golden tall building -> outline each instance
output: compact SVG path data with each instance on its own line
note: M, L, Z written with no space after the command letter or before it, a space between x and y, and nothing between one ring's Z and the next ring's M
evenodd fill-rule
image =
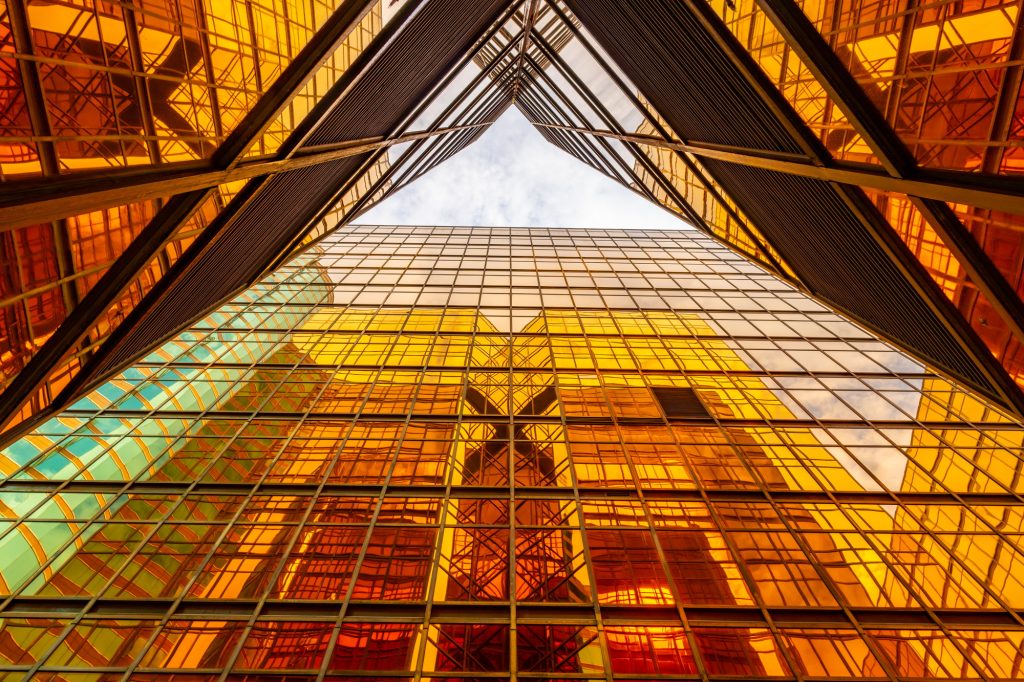
M1024 676L1024 597L1017 576L1024 517L1020 465L1024 443L1024 13L1021 0L830 0L0 0L0 668L12 679L108 680L597 679L1018 679ZM513 105L553 144L693 225L695 232L352 226L356 217L464 148Z
M552 142L937 369L1024 418L1024 191L1019 177L1024 164L1024 36L1021 0L940 0L926 4L852 0L197 0L7 0L0 8L0 346L0 425L9 437L61 409L280 264L303 243L338 227L468 145L510 106L516 106Z
M1024 428L1001 409L944 378L697 232L353 226L331 235L2 451L0 499L10 522L0 537L3 589L0 667L11 679L94 680L538 679L1013 680L1024 676L1021 471Z

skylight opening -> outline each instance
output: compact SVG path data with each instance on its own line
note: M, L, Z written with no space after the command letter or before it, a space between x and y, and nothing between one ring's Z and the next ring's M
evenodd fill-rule
M360 216L354 224L451 225L693 230L692 226L671 212L655 205L546 141L515 107L511 107L475 143Z

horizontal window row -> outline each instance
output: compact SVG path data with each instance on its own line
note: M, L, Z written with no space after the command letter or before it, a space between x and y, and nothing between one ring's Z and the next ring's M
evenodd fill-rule
M83 420L68 417L53 421L53 434L27 437L0 452L0 471L11 480L48 480L257 482L303 484L322 482L333 485L428 484L550 486L576 485L627 489L885 491L991 493L1022 492L1020 447L1024 434L1021 430L996 431L846 428L670 425L562 425L556 422L472 423L454 421L283 420L118 418L114 416Z
M529 525L562 512L562 504L541 500L515 510L525 527L459 522L492 520L509 509L479 500L453 500L446 505L443 525L395 523L429 511L429 504L387 506L366 499L310 506L307 499L282 496L257 511L219 510L216 498L177 511L236 516L231 523L149 522L129 520L148 513L153 500L131 499L112 512L124 522L77 524L28 520L4 534L0 593L27 596L126 599L241 599L565 603L616 606L707 606L1021 610L1024 606L1023 557L1019 534L1006 540L991 532L953 533L897 532L906 516L879 507L869 513L880 527L888 522L894 531L841 531L828 529L830 519L814 510L788 510L800 530L684 529L661 523L655 529Z
M615 418L825 421L1012 423L1009 417L941 379L910 380L843 377L757 376L729 376L727 369L721 374L690 374L685 377L662 373L581 375L568 372L502 372L486 366L464 373L443 371L442 367L462 368L465 362L445 364L448 352L488 354L484 349L460 347L449 341L437 352L447 354L439 358L425 345L420 363L384 363L397 346L356 343L323 346L310 352L341 359L334 364L353 367L341 371L309 364L291 369L218 367L132 368L69 407L75 413L151 413L219 411L373 416L378 415L523 416ZM555 365L574 370L596 370L575 360L582 348L569 345L551 348ZM693 353L694 363L713 361L710 352ZM425 366L437 368L423 377L416 370ZM403 355L416 351L415 344L402 345ZM663 372L667 359L655 360ZM617 362L616 371L632 369ZM541 354L544 348L522 350ZM684 353L672 353L681 361Z
M1018 652L1024 633L998 630L872 629L862 632L849 628L751 628L614 625L594 626L560 623L519 623L513 631L509 625L466 622L438 623L424 627L415 623L304 622L261 619L250 625L237 621L206 619L157 621L127 617L116 619L86 618L65 631L65 622L40 619L11 619L3 627L3 638L13 646L0 657L7 667L33 662L33 651L46 652L42 670L72 670L204 671L187 679L207 679L223 670L271 672L278 671L473 673L508 673L513 667L522 674L563 673L582 679L609 673L619 680L632 675L666 675L693 679L699 674L757 679L794 679L798 676L827 679L888 680L890 671L914 679L1017 680L1022 670Z
M683 337L731 336L738 337L762 337L783 342L794 337L819 338L848 338L853 343L889 348L860 329L830 313L798 312L748 312L744 313L720 312L711 317L664 311L617 311L610 314L603 311L550 310L528 313L515 326L517 336L543 333L566 334ZM446 333L496 333L498 323L504 323L508 315L500 316L496 310L477 311L471 308L418 308L410 310L338 305L318 302L315 309L310 305L297 301L293 303L256 302L247 304L229 303L196 324L194 329L301 329L307 331L383 331L413 333L440 331Z

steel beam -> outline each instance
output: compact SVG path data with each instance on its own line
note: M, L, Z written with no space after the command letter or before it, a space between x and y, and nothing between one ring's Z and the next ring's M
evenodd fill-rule
M564 128L577 132L616 138L626 142L653 146L685 152L702 157L814 179L901 193L939 201L951 201L1024 214L1024 192L1016 193L993 192L955 185L939 179L897 178L879 170L835 164L824 166L798 160L791 155L732 146L710 144L697 141L675 142L658 137L632 134L628 135L605 131L551 125L547 127Z
M425 131L403 135L389 139L379 137L358 139L335 144L307 147L285 159L265 159L242 161L230 168L214 168L211 163L197 169L192 163L188 170L176 173L163 170L158 174L139 174L115 183L109 189L99 189L86 185L78 185L56 196L41 184L34 183L33 198L21 203L0 207L0 230L14 229L18 227L56 219L62 216L102 209L134 201L158 198L215 187L221 184L287 172L391 146L473 126L462 126L438 131Z
M314 496L318 494L343 497L364 497L369 496L443 498L447 491L432 485L388 485L328 483L262 483L198 481L194 483L151 479L129 481L45 480L23 478L0 481L0 490L10 493L60 494L67 493L83 494L178 495L189 494L246 496L254 492L293 496ZM783 504L812 503L835 501L851 504L884 504L919 505L943 504L982 505L1021 505L1021 495L1009 492L891 491L832 491L789 489L707 489L644 489L641 494L646 498L664 500L708 500L718 502L766 503L772 501ZM580 499L636 499L641 491L584 485L576 488L564 486L516 487L515 497L531 499L573 499L578 492ZM454 499L495 498L509 495L509 488L465 485L453 485L447 493ZM943 425L925 422L921 424L941 429ZM448 423L457 424L457 418L449 417ZM293 420L299 420L304 415L292 415Z
M125 24L125 36L129 59L133 73L132 78L136 91L136 95L143 132L146 138L145 143L152 163L159 164L161 160L161 152L158 141L150 91L148 81L144 76L146 69L139 38L139 29L135 7L130 5L122 8L122 13Z
M76 618L85 611L97 615L126 618L160 618L171 612L179 618L208 618L212 612L229 621L237 621L261 612L273 623L291 620L334 622L341 613L342 603L337 600L269 600L218 598L199 599L179 598L122 599L68 596L52 597L24 596L9 600L2 611L5 618L38 618L41 612L50 617ZM685 608L687 619L693 626L765 627L768 616L775 625L793 627L851 627L850 615L862 626L890 629L895 622L905 626L934 627L933 614L940 624L952 628L995 627L1016 629L1024 612L993 608L979 609L892 607L854 607L848 610L837 607L739 606L716 607L687 604ZM492 602L432 603L432 622L473 623L570 623L593 626L597 623L592 603L541 603L494 601ZM343 622L380 623L421 623L428 605L427 601L399 603L376 601L352 601ZM679 625L679 615L674 606L650 605L601 605L601 621L607 624L632 625ZM513 618L510 609L514 604L517 617ZM381 679L377 674L365 673L370 678ZM77 672L82 668L66 668Z
M1005 69L1000 83L991 124L989 136L990 145L985 150L981 172L988 174L998 174L1005 149L1004 144L1008 141L1024 78L1024 11L1018 10Z
M538 12L538 4L539 0L526 0L527 10L527 14L522 31L522 40L517 57L514 78L512 96L512 101L514 104L521 88L521 84L527 55L533 35L535 25Z
M59 168L39 70L34 57L34 49L25 0L11 0L6 5L13 44L19 55L16 61L21 79L21 84L25 99L25 105L34 138L40 138L34 141L43 176L55 176L59 174Z
M846 116L852 126L871 148L889 175L901 181L913 183L919 165L896 133L877 109L816 28L793 0L756 0L760 6L789 44L799 55L820 84ZM967 273L969 278L996 310L1013 335L1024 342L1024 305L985 252L946 202L960 203L995 208L964 195L965 188L948 185L931 194L922 194L909 188L887 190L906 193ZM1021 192L1009 198L1008 204L998 209L1024 214L1024 184ZM1024 49L1019 29L1015 35L1018 50ZM1007 72L1003 85L1013 85L1013 73Z
M205 201L211 189L199 189L175 196L164 206L79 304L70 313L56 333L50 337L0 396L0 425L4 425L36 391L49 374L86 335L99 318L176 232ZM374 0L348 0L337 10L284 70L276 82L254 106L214 154L212 160L215 168L227 169L236 165L250 146L313 75L320 64L339 47L372 7Z

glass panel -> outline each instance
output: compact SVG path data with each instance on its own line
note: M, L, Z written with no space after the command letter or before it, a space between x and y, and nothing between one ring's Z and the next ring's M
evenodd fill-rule
M1019 633L1000 624L1024 606L1024 514L1019 513L1024 425L808 299L700 232L353 226L331 235L54 418L1 451L0 591L38 610L5 618L0 670L18 678L38 663L38 676L102 673L150 677L276 674L282 676L490 677L640 678L845 679L1013 679L1020 674ZM406 289L452 296L483 288L503 304L376 302ZM927 619L935 628L882 627ZM537 308L549 291L560 304Z

